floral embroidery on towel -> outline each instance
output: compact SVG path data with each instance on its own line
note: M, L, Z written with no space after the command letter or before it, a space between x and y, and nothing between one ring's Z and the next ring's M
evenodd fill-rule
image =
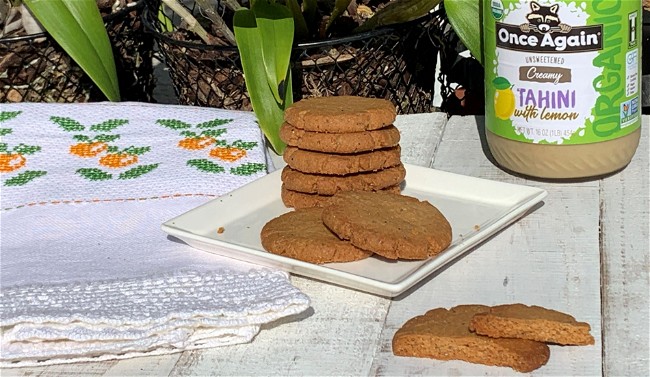
M234 121L231 119L216 119L199 123L195 125L175 119L159 119L155 123L179 132L181 138L176 146L185 150L194 151L204 150L209 148L208 157L227 163L234 163L247 156L247 151L256 147L259 143L239 140L229 143L220 137L227 132L227 128L218 128ZM226 173L226 168L220 164L205 158L195 158L187 161L187 165L208 173ZM266 167L264 163L245 163L228 169L231 174L248 176L263 171Z
M86 179L93 181L101 181L115 178L119 179L133 179L155 170L160 164L137 165L140 161L140 156L150 151L150 146L143 147L129 146L125 148L121 148L113 143L120 139L121 135L113 133L115 129L128 123L127 119L110 119L103 122L86 127L72 118L53 116L49 119L65 131L73 133L74 144L70 146L69 153L78 157L87 159L92 158L97 158L97 164L102 168L92 167L79 168L75 172ZM131 166L127 171L122 169ZM119 172L116 178L114 172Z
M4 186L22 186L30 182L39 177L46 175L47 171L35 170L22 170L26 168L27 160L27 156L41 151L41 147L34 145L28 145L21 143L12 147L5 143L0 143L0 172L5 173L19 172L16 174L11 174L3 183ZM16 111L12 112L0 112L0 123L14 118L20 115L21 111ZM14 131L10 128L4 128L0 127L0 136L5 136L10 134Z

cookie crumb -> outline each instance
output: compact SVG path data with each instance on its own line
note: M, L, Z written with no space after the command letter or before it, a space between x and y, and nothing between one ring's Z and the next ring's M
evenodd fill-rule
M224 227L220 227L217 229L217 233L220 234L224 233L225 229Z
M480 225L474 225L474 227L473 227L475 231L481 230L480 229Z

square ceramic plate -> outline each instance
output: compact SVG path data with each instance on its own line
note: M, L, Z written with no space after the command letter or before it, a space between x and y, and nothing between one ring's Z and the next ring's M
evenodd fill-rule
M536 188L481 179L405 164L407 173L403 190L403 194L427 200L438 208L447 218L452 225L453 239L449 248L437 256L421 261L390 261L374 257L354 262L316 265L269 253L261 247L260 230L271 219L289 211L283 204L280 197L281 179L281 169L243 187L189 211L162 224L163 231L182 240L192 247L220 255L275 268L375 294L391 297L399 295L421 280L472 249L476 245L501 229L516 221L547 195L546 191ZM221 227L225 230L220 234L216 231Z

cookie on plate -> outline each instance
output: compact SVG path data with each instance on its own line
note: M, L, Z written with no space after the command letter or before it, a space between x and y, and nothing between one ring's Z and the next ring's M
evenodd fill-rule
M347 262L359 260L369 257L372 253L358 248L345 241L340 239L325 227L321 220L322 208L307 208L286 213L269 221L261 230L261 240L263 248L272 253L312 263L319 264L335 262Z
M444 215L435 207L427 201L421 201L414 197L392 194L381 191L344 191L334 195L323 212L323 223L342 239L350 240L353 245L389 259L425 259L441 252L450 245L452 238L452 229Z
M331 195L325 195L306 193L287 189L283 183L281 190L281 197L283 202L287 207L299 209L300 208L319 207L323 207L327 206L329 201L332 197ZM395 194L400 194L401 188L399 185L395 185L383 189L380 191Z
M332 133L307 131L293 126L285 122L280 129L280 137L286 144L302 149L330 153L354 153L396 146L400 140L400 134L398 129L392 125L376 130L346 133Z
M285 150L283 156L284 161L292 168L305 173L340 175L344 175L362 172L375 171L390 167L396 166L401 163L401 150L398 144L398 146L371 151L352 154L334 154L310 151L288 146Z
M287 189L300 192L324 195L333 195L340 191L346 191L363 190L365 191L378 190L401 184L405 177L406 171L403 165L399 165L373 172L368 172L358 173L340 176L336 175L312 174L300 172L287 166L283 169L281 178L284 185Z
M475 315L470 324L470 329L478 334L498 338L517 338L564 345L594 345L594 339L590 332L590 324L583 322L578 322L573 316L557 311L538 306L529 306L521 304L507 304L491 307L487 312Z
M546 364L550 355L549 347L544 343L521 339L492 338L475 334L469 331L469 323L474 316L487 311L490 307L479 305L460 305L450 309L440 308L430 310L425 314L408 320L395 334L392 341L393 353L398 356L424 357L442 360L462 360L473 363L488 365L509 367L520 372L530 372Z
M303 129L308 131L338 133L358 132L379 129L392 124L396 117L396 108L390 101L383 99L369 98L354 96L332 96L330 97L317 97L304 99L296 102L285 110L285 121L295 127Z

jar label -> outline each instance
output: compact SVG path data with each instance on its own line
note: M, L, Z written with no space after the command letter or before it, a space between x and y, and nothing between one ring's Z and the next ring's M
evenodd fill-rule
M486 103L485 116L487 129L493 133L509 139L523 142L545 144L586 144L614 139L630 134L641 126L641 2L637 0L596 0L590 1L558 0L485 0L483 9L484 27L484 55Z

